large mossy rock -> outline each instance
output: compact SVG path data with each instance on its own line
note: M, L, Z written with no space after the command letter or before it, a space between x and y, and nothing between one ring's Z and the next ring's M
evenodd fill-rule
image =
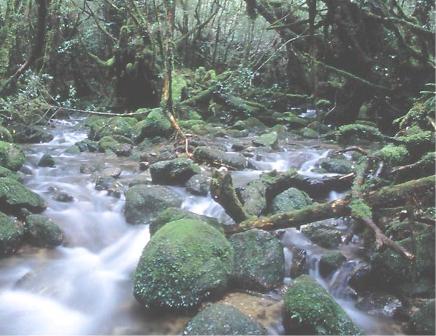
M125 215L128 223L135 224L145 223L149 219L154 217L163 209L171 207L179 207L182 202L181 198L171 189L169 187L153 185L135 185L128 190L126 194Z
M195 149L193 154L196 161L208 163L214 165L222 165L236 169L243 169L247 167L248 161L242 154L238 153L228 153L216 148L204 146L200 146Z
M183 219L189 219L203 221L214 227L223 233L223 225L218 222L219 221L214 218L196 214L192 212L178 208L167 208L159 213L157 217L152 220L149 227L150 235L154 235L157 231L167 223Z
M374 141L380 141L384 140L384 136L376 127L360 124L350 124L348 125L340 126L336 133L336 139L339 143L346 144L359 144L361 140Z
M182 158L178 158L176 159L156 162L149 167L150 172L151 176L153 182L159 184L182 185L190 179L194 175L200 173L200 167L191 160Z
M276 149L278 145L278 133L274 131L272 132L265 133L257 137L253 140L253 144L256 146L270 147Z
M313 279L306 275L302 275L296 279L292 285L287 291L284 297L284 302L285 310L284 315L286 331L291 334L335 335L356 335L361 334L361 330L355 325L345 312L335 301L327 291Z
M133 146L125 141L124 142L120 142L116 139L124 140L120 136L116 137L110 136L103 136L98 142L98 148L100 152L113 152L118 156L128 156L131 154L132 148Z
M62 244L64 238L63 233L57 224L56 224L50 219L44 216L40 215L30 215L26 217L26 233L28 241L33 245L40 247L45 247L52 248Z
M281 285L283 281L284 273L284 266L285 262L283 248L279 240L270 233L262 230L255 229L232 235L229 240L234 250L236 263L233 273L233 278L239 286L245 289L264 291L272 289Z
M230 305L217 303L209 305L195 316L186 326L183 332L183 335L265 335L267 334L265 329L250 317L244 314L236 308Z
M113 136L117 135L126 137L132 139L134 135L134 125L138 122L135 118L131 117L122 117L118 116L109 118L105 117L94 117L96 116L88 118L86 125L90 128L88 136L92 140L97 140L97 141L106 136Z
M342 174L347 174L352 172L353 170L353 166L352 162L346 159L331 158L327 158L320 161L320 167L329 173Z
M44 143L49 142L53 140L54 136L43 128L39 126L24 126L20 125L19 127L15 127L13 135L15 142L20 143Z
M197 306L205 299L211 295L221 293L227 286L233 267L233 249L222 233L205 222L188 219L183 219L168 223L158 230L144 249L136 270L134 280L134 294L137 300L148 308L161 308L171 310L185 310Z
M0 258L3 257L8 256L16 252L22 242L24 234L24 230L22 225L21 225L15 220L0 212Z
M172 127L170 122L167 117L160 108L151 110L145 119L139 122L135 126L135 139L136 143L139 143L145 139L154 137L159 136L165 137L172 133Z
M13 179L19 181L21 180L21 177L15 172L14 172L7 168L0 166L0 177L5 177Z
M0 208L5 212L19 215L21 210L22 209L26 209L32 212L38 213L44 211L46 207L45 201L37 194L32 191L28 189L22 184L16 180L6 177L2 177L0 180Z
M272 201L271 207L272 213L288 212L301 209L312 204L313 202L309 195L303 191L295 188L289 188L276 196Z
M25 161L25 157L24 153L21 148L14 144L2 141L0 141L0 165L4 167L13 171L17 171L21 168Z

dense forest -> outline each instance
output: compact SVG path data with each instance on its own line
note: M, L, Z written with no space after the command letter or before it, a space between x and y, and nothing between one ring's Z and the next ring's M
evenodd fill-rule
M0 0L0 334L79 334L288 335L435 334L435 3L427 0Z

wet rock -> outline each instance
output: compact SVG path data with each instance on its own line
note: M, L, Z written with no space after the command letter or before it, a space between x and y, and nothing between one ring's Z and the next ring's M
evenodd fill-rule
M312 200L308 194L295 188L290 188L277 195L272 201L271 209L272 207L272 213L287 212L300 209L310 205L314 202Z
M200 173L200 167L191 160L182 158L166 161L160 161L153 164L149 168L152 180L154 183L163 184L167 184L182 185L194 175Z
M346 259L344 255L339 251L331 251L321 257L319 264L319 269L321 276L326 277L330 275L335 271L344 263Z
M278 133L276 132L271 132L263 134L262 134L252 141L255 146L272 147L270 148L276 149L278 145Z
M37 126L27 126L23 127L21 126L15 128L14 137L15 142L20 143L44 143L53 140L54 136L50 133L45 130L41 127Z
M149 169L150 165L150 163L146 161L141 162L139 163L139 167L140 171L145 171Z
M152 152L141 154L140 160L149 162L151 164L161 161L167 161L172 160L177 158L177 154L175 152L173 148L165 146L158 153Z
M92 165L86 164L81 164L79 170L80 168L80 173L85 174L91 174L97 171L98 169L97 167Z
M201 147L197 147L193 154L196 161L203 162L213 165L218 166L222 165L236 169L243 169L247 167L248 161L242 154L238 153L228 153L216 148L203 146L199 146Z
M0 212L0 258L8 256L13 254L17 251L21 244L23 239L24 234L24 230L21 224L12 218Z
M21 177L15 172L14 172L7 168L0 166L0 177L5 177L13 179L19 181L21 181Z
M356 302L356 307L366 312L370 315L377 316L383 316L391 318L397 316L403 309L403 305L401 301L396 297L392 295L384 293L365 293L365 295L359 298L357 304Z
M159 230L155 234L144 249L137 267L134 278L134 294L136 299L147 308L160 308L172 310L185 310L197 306L205 299L211 295L220 293L226 288L233 266L233 249L222 233L206 223L196 220L184 219L166 224Z
M196 214L189 211L178 208L169 208L160 212L157 217L150 222L149 231L150 229L150 236L154 235L157 231L167 223L183 219L190 219L195 220L202 221L214 227L221 232L224 232L223 225L218 222L215 218L205 216Z
M116 135L123 136L129 139L132 139L134 135L134 127L137 122L136 118L128 117L123 117L117 116L111 118L93 116L87 119L86 124L90 129L88 135L89 139L97 141L106 136L112 136Z
M323 222L316 222L318 223L313 223L301 226L301 232L308 237L311 241L320 246L326 248L335 248L339 246L342 240L342 235L341 231L330 225Z
M52 196L53 199L59 202L66 203L72 202L74 201L74 197L65 192L62 191L56 188L50 187L49 190L53 195Z
M79 147L75 145L73 145L69 147L65 150L65 153L70 154L79 154L81 152Z
M154 217L163 209L171 207L180 207L182 200L173 190L168 187L155 185L137 185L132 187L127 191L126 196L125 215L128 223L135 224L143 223L147 220Z
M291 129L299 129L304 127L310 122L306 119L302 118L298 116L292 112L283 112L285 113L280 113L276 115L277 119L278 122L283 124L287 126Z
M233 128L239 130L262 130L266 129L266 128L265 124L261 122L261 121L254 117L250 117L246 119L238 121L233 125Z
M47 208L45 202L39 195L28 189L21 183L11 178L4 177L0 179L0 208L5 212L18 215L21 213L21 209L26 209L32 212L38 213L43 211Z
M234 151L239 152L243 151L246 147L244 144L240 143L233 143L231 149Z
M109 176L107 177L117 178L121 176L122 171L120 168L116 167L107 167L109 168L105 168L102 172L103 176Z
M303 274L307 274L309 271L310 266L308 258L307 251L301 248L294 247L291 249L292 255L292 262L290 266L290 274L291 278L296 278L301 275Z
M358 292L362 292L372 287L373 283L371 280L371 265L365 262L360 262L356 268L354 269L350 275L349 286Z
M40 215L30 215L26 217L26 232L27 240L33 245L40 247L44 247L53 248L61 244L62 244L64 238L63 233L57 224L56 224L50 219L44 216Z
M353 172L353 165L351 161L344 159L339 159L327 158L320 161L320 167L329 173L343 174L347 174Z
M290 334L336 335L353 335L362 334L361 330L355 325L345 312L336 302L326 290L314 280L305 274L296 279L292 285L287 291L284 297L285 310L284 315L286 332Z
M47 153L43 155L39 161L38 164L39 167L55 167L55 161L53 157L49 154L48 155Z
M412 314L408 327L411 334L420 335L435 335L435 299L428 300L424 300L420 303L417 306Z
M4 167L13 171L19 170L23 165L25 161L25 157L24 153L19 146L11 143L3 142L5 141L0 141L0 165Z
M93 141L88 139L86 139L76 143L75 146L77 146L79 148L80 152L96 152L99 150L99 146L97 141Z
M211 178L210 177L203 174L195 174L186 182L185 186L187 190L188 191L192 194L194 195L207 196L209 192Z
M217 303L209 305L194 317L186 326L183 335L266 335L267 333L265 329L254 320L234 307L229 305Z
M282 283L284 275L284 257L283 248L279 240L270 233L262 230L253 229L248 231L232 235L229 240L235 252L235 260L237 260L233 273L233 278L238 285L245 289L265 291L277 287Z
M172 127L170 122L163 112L161 108L155 108L149 113L145 119L135 124L134 128L135 130L135 142L139 143L147 138L151 138L156 136L160 136L164 137L169 135L172 131Z
M114 177L110 176L106 176L102 175L104 176L97 176L95 182L95 189L99 191L103 191L103 190L107 191L108 195L116 198L120 198L122 193L122 186L118 183Z
M319 136L319 132L311 128L306 127L302 129L300 133L302 137L309 139L318 139L320 135Z
M135 186L136 185L149 185L151 184L151 180L149 175L145 174L138 174L140 175L136 175L129 181L128 186L131 187Z
M100 153L101 152L106 152L110 151L114 152L117 156L129 156L131 153L132 149L132 145L123 143L120 143L112 137L110 136L104 136L104 137L100 139L98 143Z

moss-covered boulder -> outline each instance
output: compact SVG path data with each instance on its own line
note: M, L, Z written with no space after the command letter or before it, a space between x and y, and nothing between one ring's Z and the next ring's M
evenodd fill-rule
M14 127L13 138L16 143L44 143L49 142L53 140L54 136L42 127L38 126L25 126L25 128L21 125L17 127Z
M38 164L39 167L54 167L56 164L54 158L49 154L47 153L43 155L39 161Z
M85 139L76 143L75 144L79 149L80 152L97 152L99 149L99 145L97 141L89 140L90 139Z
M32 191L28 189L22 184L16 180L6 177L2 177L0 180L0 207L4 212L19 215L22 209L26 209L32 212L38 213L44 211L46 207L45 201L37 194Z
M253 144L256 146L262 146L266 147L277 148L278 144L278 133L273 131L274 132L271 132L265 133L257 137L253 140Z
M320 274L324 277L326 277L330 275L340 267L346 260L345 256L339 251L331 251L322 256L319 262L319 270Z
M380 141L384 140L384 136L376 127L360 124L350 124L339 127L336 133L336 139L339 143L346 144L353 144L358 143L362 140L373 141Z
M30 215L26 217L26 232L27 240L33 245L40 247L45 247L52 248L62 244L64 237L63 233L57 224L54 223L50 218L40 215Z
M118 140L111 136L103 136L98 142L98 147L100 152L112 152L116 154L118 156L129 156L131 153L132 149L132 145L128 143L120 143Z
M318 245L325 248L336 248L341 244L342 240L342 232L328 222L316 222L301 226L301 232L306 236L313 242Z
M171 189L165 186L149 185L135 185L128 190L126 194L125 214L127 222L134 224L138 224L147 222L150 219L154 217L163 209L171 207L179 207L183 200Z
M159 136L168 136L172 131L172 127L170 122L167 117L160 108L151 110L145 119L135 124L135 142L139 143L145 139L154 137Z
M329 173L342 174L347 174L352 172L353 170L353 165L351 161L345 159L327 158L320 161L320 167Z
M235 267L233 273L233 280L240 286L245 289L264 291L272 289L281 285L284 277L284 256L283 247L278 239L270 233L262 230L255 229L232 235L229 240L235 252Z
M284 318L286 331L290 334L336 335L357 335L362 333L360 329L354 324L345 312L335 301L327 291L313 279L306 275L302 275L296 279L292 285L287 291L284 297Z
M238 153L228 153L221 150L217 148L205 146L200 146L195 149L193 154L196 161L201 162L207 163L215 165L222 165L230 167L236 169L243 169L247 167L248 161L242 154Z
M221 293L226 287L233 268L233 249L222 233L205 222L188 219L184 219L168 223L158 230L144 249L136 270L134 280L134 297L147 308L162 308L172 310L185 310L197 306L205 299L211 295Z
M8 142L0 141L0 165L13 171L17 171L21 168L25 161L25 157L24 153L19 146Z
M13 140L13 138L11 134L8 129L3 126L0 125L0 141L8 142L12 142Z
M220 232L224 232L223 225L218 222L215 218L205 216L196 214L189 211L178 208L171 207L173 208L168 208L160 212L156 218L152 219L149 226L150 235L154 235L157 231L167 223L183 219L189 219L201 221L205 222L219 230Z
M410 333L417 335L435 335L435 299L431 299L429 300L425 300L418 305L412 314L408 327Z
M202 174L194 174L185 184L185 188L186 186L187 191L194 195L207 196L209 192L211 179L209 176Z
M272 201L271 207L272 213L287 212L295 210L301 209L312 204L313 202L309 195L303 191L295 188L290 188L274 197Z
M14 172L7 168L0 166L0 177L5 177L13 179L19 181L21 180L21 177L15 172Z
M191 160L183 158L178 158L172 160L160 161L150 165L149 169L151 176L153 182L158 184L181 185L185 183L190 178L194 175L200 173L200 167Z
M277 121L280 123L287 125L289 128L294 129L299 129L305 127L309 122L309 120L300 117L295 114L296 113L290 112L283 112L285 113L277 114Z
M3 257L8 256L16 252L22 242L24 234L24 229L22 225L15 220L0 212L0 258Z
M125 117L118 116L109 118L105 117L92 117L87 119L86 125L90 128L88 136L91 140L95 140L97 141L106 136L113 136L118 135L126 137L132 139L134 135L134 125L138 122L135 118L131 117Z
M183 335L267 335L266 330L254 320L240 311L236 308L230 305L217 303L209 305L194 317L186 326L183 332Z

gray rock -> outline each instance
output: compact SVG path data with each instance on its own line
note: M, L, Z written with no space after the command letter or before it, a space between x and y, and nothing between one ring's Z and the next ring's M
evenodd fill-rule
M186 183L185 186L188 191L194 195L207 196L207 195L209 191L211 178L203 174L196 174L190 178Z

